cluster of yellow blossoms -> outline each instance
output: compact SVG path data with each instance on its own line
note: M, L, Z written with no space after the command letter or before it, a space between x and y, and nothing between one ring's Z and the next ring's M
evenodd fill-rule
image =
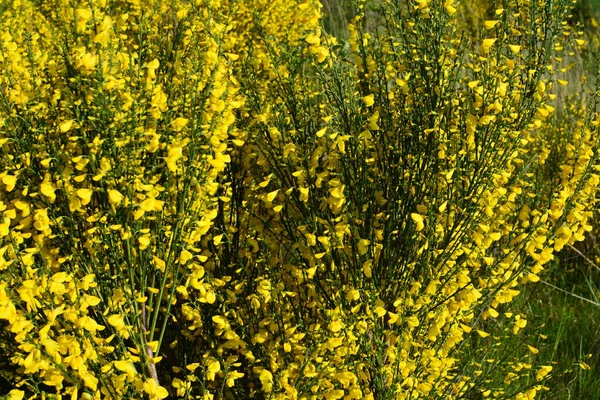
M12 383L9 398L77 398L312 399L370 399L463 398L475 392L487 397L533 398L552 368L507 361L494 366L507 373L500 382L488 380L481 365L462 358L470 345L493 346L493 321L507 319L514 335L527 326L524 316L509 311L520 284L534 282L555 253L591 231L591 212L600 178L596 171L597 117L583 105L560 124L552 86L560 85L561 54L576 44L576 34L564 21L569 6L565 0L504 1L504 7L482 13L481 37L461 40L460 5L451 0L381 1L380 30L367 33L363 1L343 43L321 30L321 5L311 0L193 0L189 1L125 0L14 0L0 15L0 276L0 375ZM536 383L521 390L520 382L530 374Z

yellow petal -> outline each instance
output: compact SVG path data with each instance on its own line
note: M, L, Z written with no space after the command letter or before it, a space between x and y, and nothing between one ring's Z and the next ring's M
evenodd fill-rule
M588 364L584 362L581 362L577 365L579 365L581 369L586 370L591 370L591 368Z
M116 206L116 205L120 204L124 196L118 191L113 189L109 189L108 192L109 199L109 203Z
M183 118L176 118L171 124L173 128L175 131L179 131L183 128L189 123L189 119Z
M146 212L154 211L156 199L151 197L149 197L140 203L140 208Z
M10 391L7 396L7 400L20 400L24 398L25 392L21 390L14 389Z
M208 369L208 371L215 373L220 371L221 369L220 364L218 360L214 360L210 361L207 367Z
M279 189L276 190L271 192L266 195L266 201L271 202L275 199L279 191Z
M372 267L371 269L372 264L372 260L367 260L363 265L363 271L365 275L367 278L371 278L372 276Z
M486 54L488 53L491 47L492 47L496 40L495 38L490 38L488 39L484 39L481 46L482 50L483 53Z
M509 45L509 48L512 53L515 54L519 53L520 49L521 51L521 46L519 45Z
M539 381L543 379L546 375L552 371L553 367L551 366L543 366L537 371L536 375L536 379Z
M107 320L109 324L118 329L122 329L126 325L122 316L117 314L113 314L108 317Z
M489 333L485 333L487 332L480 330L475 331L483 338L485 338L489 336Z
M145 236L142 236L138 238L138 241L140 245L140 249L143 250L147 248L151 242L149 237Z
M63 133L65 133L72 129L71 128L74 122L74 120L67 120L59 125L59 130Z
M261 382L263 390L268 393L272 391L273 381L273 377L271 372L265 369L264 369L260 372L259 377L259 379Z
M91 295L86 295L84 299L84 302L85 304L93 307L97 305L101 302L101 299L95 296Z
M148 63L147 66L148 69L157 69L160 65L160 63L158 59L154 59L154 60Z
M77 196L81 199L81 204L84 205L88 204L91 200L92 194L93 194L93 190L84 188L85 189L78 189L76 192Z
M320 43L320 39L319 35L315 33L310 33L305 39L307 43L312 44L316 44Z
M149 377L143 384L143 390L149 395L150 399L163 399L168 397L168 391L163 387L158 384L155 379Z
M13 190L16 184L16 177L12 175L4 175L6 176L2 177L2 182L5 186L7 192L9 192Z
M179 258L179 262L181 265L185 265L189 260L193 258L193 254L187 250L182 250L182 251Z
M51 183L45 182L40 185L40 192L46 197L52 201L56 199L55 190L55 189Z
M344 323L338 320L334 321L333 321L329 324L328 328L330 331L335 333L340 331L340 330L344 328Z
M133 377L134 376L135 376L137 372L134 365L131 361L120 360L114 362L114 365L117 370L124 372L128 375Z
M500 21L496 20L488 20L484 22L484 28L487 29L491 29L495 27L498 23Z
M444 8L445 8L449 15L451 15L455 14L457 10L454 6L454 4L453 0L446 0L444 4Z
M89 69L93 69L96 65L97 59L96 55L91 54L89 53L85 53L81 59L82 64L85 68Z
M529 345L527 346L529 350L532 354L536 354L539 353L539 350L536 348L532 346Z
M415 213L411 213L411 217L414 222L416 223L416 227L417 231L421 231L424 227L424 220L422 215Z
M222 316L217 315L212 317L212 320L215 324L217 329L225 329L229 324L226 318Z

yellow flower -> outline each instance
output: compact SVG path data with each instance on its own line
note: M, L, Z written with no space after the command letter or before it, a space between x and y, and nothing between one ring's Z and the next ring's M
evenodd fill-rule
M338 332L345 327L345 324L342 322L338 320L334 321L333 321L329 324L328 328L330 331L335 333Z
M112 314L114 315L110 315L107 319L108 323L114 327L118 330L120 330L126 327L125 320L124 322L123 316L116 314Z
M220 171L224 169L227 163L231 162L231 158L229 154L224 154L221 152L216 152L213 159L209 159L208 161L210 165L211 165L216 169Z
M174 378L172 382L172 386L177 390L177 396L181 397L185 397L186 392L188 392L191 388L191 382L187 381L187 382L182 381L181 379L175 378Z
M14 389L10 391L7 396L7 400L20 400L24 398L24 396L25 392L21 390L15 389Z
M207 371L206 374L206 379L210 381L214 381L216 375L221 369L220 362L213 357L209 357L206 362Z
M279 190L279 189L276 190L269 193L265 196L265 201L267 202L271 202L277 197Z
M553 367L551 366L543 366L537 371L536 375L536 379L539 381L541 381L547 375L552 371Z
M212 321L216 324L216 329L222 330L225 330L229 328L229 323L226 318L222 316L217 315L212 317Z
M78 32L82 32L84 31L86 27L86 23L92 18L93 14L91 10L89 9L76 9L75 11L75 15L77 22L77 30Z
M423 230L424 226L424 217L419 214L415 213L411 213L411 217L412 219L416 224L416 230L419 231Z
M83 55L81 59L81 63L84 68L89 70L94 69L95 66L97 61L97 56L93 54L89 53L87 53Z
M532 346L529 345L527 346L529 350L532 354L536 354L539 353L539 350L536 348Z
M487 38L489 39L484 39L481 46L482 51L484 54L488 54L491 48L496 41L498 39L494 38Z
M329 391L324 394L326 400L336 400L340 399L345 396L343 395L345 394L344 390L339 389L335 390Z
M183 265L187 264L188 261L193 258L193 254L187 250L182 250L182 251L179 258L179 262L182 266Z
M437 325L433 324L429 329L427 334L427 338L431 341L435 341L440 334L441 333L440 329Z
M483 338L485 338L489 336L489 333L486 332L481 330L476 330L477 334Z
M226 379L226 385L229 387L233 387L235 384L235 380L240 378L244 376L246 374L235 371L232 371L228 373Z
M178 132L182 129L189 123L189 119L183 118L176 118L171 124L172 127L174 131Z
M169 395L167 390L163 387L158 384L153 378L148 378L143 384L143 390L149 395L150 399L164 399Z
M519 45L509 45L509 48L512 53L515 54L519 53L520 49L521 51L521 46Z
M80 373L80 377L83 379L85 386L95 391L97 389L98 379L88 371L87 371Z
M496 20L487 20L485 21L484 22L484 28L487 29L491 29L495 27L498 23L500 21Z
M487 314L493 318L497 318L499 315L499 313L493 308L491 307L486 310Z
M16 184L16 177L12 175L4 175L1 180L4 185L5 185L5 189L7 192L11 192L14 188Z
M591 367L586 363L582 361L583 362L578 363L578 365L579 365L581 369L586 370L591 370Z
M154 70L159 68L160 64L159 60L158 59L154 59L146 65L147 69L149 69Z
M59 128L60 132L65 133L71 130L72 127L74 122L76 121L73 120L69 120L62 122L59 126Z
M133 363L133 362L125 360L118 360L120 361L115 361L114 364L115 368L120 371L125 372L130 380L131 380L136 376L137 372L137 371Z
M513 326L513 332L515 335L518 334L519 330L523 328L527 325L527 320L523 319L522 319L520 315L516 315L518 316L515 316L515 323Z
M152 197L149 197L140 203L140 208L146 212L154 211L158 211L162 210L162 209L164 202L156 199Z
M108 45L110 38L110 30L107 29L100 32L96 35L93 38L93 43L97 43L102 45L104 47Z
M267 393L269 393L272 391L273 381L273 377L271 372L265 369L262 369L259 374L259 379L261 382L263 390Z
M305 37L306 42L310 44L319 44L320 42L320 38L319 33L312 33Z
M97 305L101 302L101 299L96 296L86 294L86 295L83 296L83 299L81 303L81 308L86 308L90 306L93 307Z
M93 194L93 190L85 188L81 189L78 189L76 192L77 196L81 199L81 204L83 205L87 205L91 200L91 198Z
M181 146L177 145L171 145L168 149L168 154L165 160L168 168L171 172L173 172L177 171L177 161L183 157L183 149Z
M147 236L142 236L138 238L138 241L140 245L139 247L141 251L147 249L151 242L150 238Z
M109 203L115 206L116 206L120 204L124 196L118 191L113 189L109 189L111 190L108 190Z
M457 10L454 6L454 0L446 0L444 4L444 8L445 8L449 15L454 15L457 11Z
M407 325L412 328L419 326L419 320L417 316L413 315L406 320L407 321Z
M364 275L368 278L371 278L372 276L372 260L369 260L364 263L363 264L363 271Z
M56 201L55 189L52 184L48 182L45 182L40 185L40 191L43 195L49 199L50 203L54 203L55 199Z

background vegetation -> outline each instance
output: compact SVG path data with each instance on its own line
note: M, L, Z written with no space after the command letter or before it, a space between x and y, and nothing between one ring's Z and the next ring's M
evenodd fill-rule
M366 399L599 398L599 265L597 205L598 171L598 44L594 4L565 1L412 1L236 1L53 1L12 0L0 6L0 241L0 393L12 400L24 398Z

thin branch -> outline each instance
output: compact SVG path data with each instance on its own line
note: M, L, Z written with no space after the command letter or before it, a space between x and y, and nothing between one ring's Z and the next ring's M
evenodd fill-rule
M591 265L600 271L600 267L597 265L591 260L586 256L579 250L570 244L567 245L578 254L586 261Z

